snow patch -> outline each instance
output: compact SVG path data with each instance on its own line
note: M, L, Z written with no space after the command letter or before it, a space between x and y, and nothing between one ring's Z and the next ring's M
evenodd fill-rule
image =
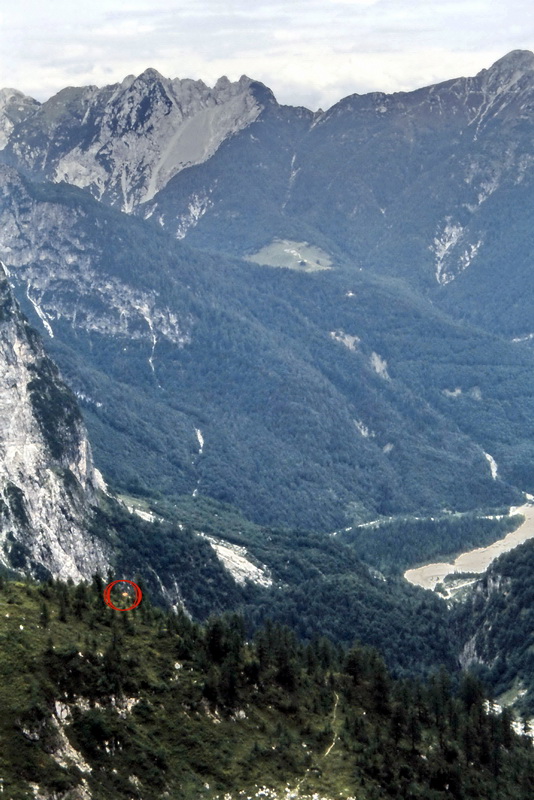
M198 454L202 456L204 445L204 438L200 429L195 428L195 431L199 445L199 450Z
M50 324L47 317L45 313L38 304L30 295L31 283L28 281L26 293L26 296L33 306L37 314L41 320L47 332L51 338L54 338L54 334Z
M479 207L481 205L495 192L499 185L499 177L496 175L491 178L491 179L481 182L480 186L480 190L477 198Z
M516 719L511 721L511 726L516 734L526 736L533 740L534 740L534 719L530 718L523 722ZM484 703L484 708L486 713L496 715L502 714L503 706L497 702L486 700ZM519 697L526 695L526 690L521 690L518 694Z
M300 171L300 168L295 169L294 166L296 158L296 154L293 154L290 167L290 172L286 194L285 200L282 205L282 209L286 209L285 208L290 197L292 188L295 180L297 176Z
M148 326L150 333L150 338L152 346L151 353L148 359L149 365L153 374L155 373L154 364L154 355L157 342L157 337L154 328L153 320L151 314L151 310L147 301L145 300L141 301L137 300L132 302L133 307L138 311L145 320Z
M150 522L154 522L159 518L155 515L149 512L140 509L134 506L127 505L126 507L129 512L136 515L145 521Z
M533 338L534 340L534 333L529 334L514 338L511 341L514 343L516 343L528 341L532 341Z
M94 467L94 481L97 489L98 489L104 493L109 495L109 491L106 483L103 477L101 471Z
M468 247L460 257L459 262L460 271L464 271L471 263L477 254L479 249L482 242L480 239L477 243L469 245Z
M97 408L101 408L103 406L102 402L94 400L93 398L83 392L75 391L76 397L86 403L93 405Z
M353 420L355 427L364 438L375 438L375 432L369 429L364 423L359 420Z
M191 198L187 212L183 215L179 217L176 233L176 238L179 240L184 239L189 230L197 225L199 221L213 204L213 203L207 195L201 196L194 193Z
M441 285L445 285L454 279L454 276L445 272L445 260L447 256L457 243L461 237L464 229L461 225L452 223L451 218L447 216L445 225L441 234L436 236L430 249L434 251L436 269L435 274L437 282Z

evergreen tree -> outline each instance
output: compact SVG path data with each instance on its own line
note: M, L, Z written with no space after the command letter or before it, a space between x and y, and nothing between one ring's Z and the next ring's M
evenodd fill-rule
M73 610L75 616L79 619L83 618L85 613L89 608L89 597L86 585L81 583L76 586L74 593Z
M67 622L67 617L68 609L67 600L64 593L62 592L59 597L59 620L62 622Z
M48 604L44 600L40 607L40 615L39 619L40 621L40 625L45 628L48 628L50 623L50 614Z

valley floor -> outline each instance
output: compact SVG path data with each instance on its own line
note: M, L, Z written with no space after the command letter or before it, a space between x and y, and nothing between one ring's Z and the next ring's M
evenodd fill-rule
M510 515L522 515L524 520L517 529L508 534L503 538L486 547L474 549L460 554L453 563L440 562L427 564L417 568L407 570L404 574L405 579L411 583L426 589L434 590L438 584L447 576L457 573L473 573L480 574L486 571L491 563L500 555L513 549L528 540L534 537L534 506L531 501L521 506L510 508Z

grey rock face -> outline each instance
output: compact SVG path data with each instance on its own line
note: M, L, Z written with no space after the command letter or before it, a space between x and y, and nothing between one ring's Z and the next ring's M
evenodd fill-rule
M36 112L13 131L6 152L17 165L56 182L64 181L90 190L93 195L128 212L150 199L176 174L184 168L207 160L227 137L246 127L258 117L262 107L251 90L251 80L244 76L234 84L222 77L212 89L201 81L164 79L156 70L149 69L137 77L129 76L120 84L104 87L67 88L40 106ZM0 103L0 131L10 125L1 122L4 117Z
M75 399L60 379L56 367L44 353L38 336L26 323L12 294L6 275L3 269L0 279L0 561L11 568L40 576L47 571L58 577L79 580L106 569L108 560L104 545L87 534L86 527L90 505L94 500L98 478L93 467L90 447Z
M53 337L55 324L60 321L84 332L115 336L130 340L146 340L153 349L158 341L165 340L183 347L189 340L190 320L180 318L158 299L156 292L138 289L102 268L98 269L94 265L105 263L104 246L94 244L108 233L100 228L100 236L88 237L83 209L50 200L40 201L35 199L18 173L9 167L0 166L0 257L12 272L13 281L22 286L28 300L35 310L49 336ZM89 223L93 229L104 223L93 219Z
M26 96L18 90L8 88L0 90L0 151L4 148L8 142L14 127L24 120L38 109L40 105L37 101L32 98Z

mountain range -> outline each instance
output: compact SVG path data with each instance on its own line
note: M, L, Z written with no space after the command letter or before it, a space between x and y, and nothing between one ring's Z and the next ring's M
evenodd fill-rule
M269 88L244 76L234 83L223 77L211 89L201 81L165 78L151 68L114 86L67 88L42 104L11 88L0 91L0 401L5 414L0 432L1 555L9 575L89 581L95 573L138 575L155 601L204 621L213 613L241 610L254 631L272 617L308 640L323 634L348 647L355 637L380 649L395 677L425 675L441 662L453 671L459 661L480 671L502 696L516 688L513 700L531 708L528 645L504 634L528 603L528 546L512 553L479 583L459 610L403 581L400 569L498 539L508 528L498 517L534 490L534 335L532 241L534 54L515 50L473 78L460 78L408 93L351 95L324 112L279 105Z
M461 78L408 93L351 95L324 112L278 105L270 89L244 76L235 84L222 77L211 90L200 81L168 80L152 69L107 88L66 89L43 104L5 89L3 99L4 159L41 180L62 181L89 190L94 197L129 213L136 213L192 244L244 256L275 239L313 236L314 243L348 259L347 268L400 276L415 286L434 290L434 298L473 305L474 275L482 276L489 296L498 262L516 262L509 245L528 228L529 206L521 201L530 188L533 157L530 130L533 96L534 56L529 51L513 51L473 78ZM497 221L510 239L505 245Z

